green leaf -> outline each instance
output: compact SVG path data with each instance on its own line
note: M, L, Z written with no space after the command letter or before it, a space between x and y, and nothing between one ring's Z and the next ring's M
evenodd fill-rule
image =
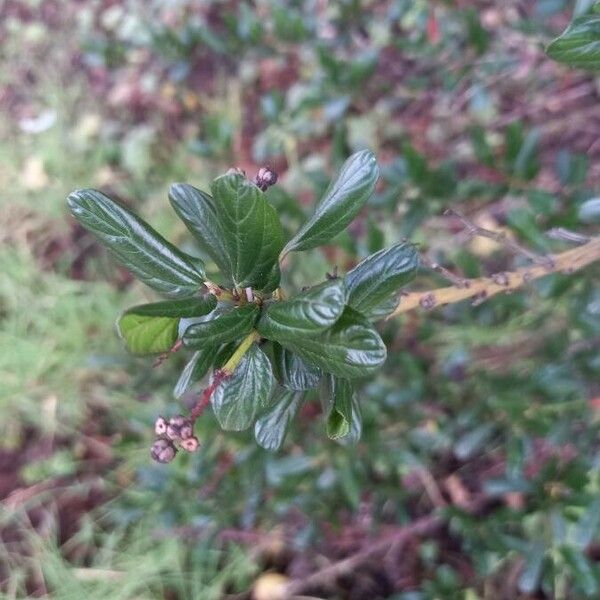
M372 152L365 150L356 153L346 160L338 176L329 186L324 195L316 205L314 213L284 248L283 255L293 251L299 251L311 249L330 241L334 236L343 231L360 211L372 193L379 175L379 171L375 157Z
M125 311L117 321L117 327L120 335L131 352L135 354L149 354L168 351L173 345L177 339L180 319L204 316L213 311L216 305L216 298L212 295L206 295L201 297L159 302L134 306Z
M349 433L345 437L340 439L339 441L345 444L355 444L359 442L362 434L362 414L357 394L355 392L352 397L352 414Z
M291 351L284 348L279 344L275 342L273 344L273 367L275 375L279 383L285 388L292 390L300 391L315 388L319 383L321 376L321 372L319 368L312 364L306 362L300 357Z
M330 439L336 439L344 437L350 433L352 418L352 401L355 391L350 381L330 375L324 378L323 388L323 392L328 398L327 402L329 409L326 413L327 422L327 434Z
M134 313L138 315L152 317L192 318L206 315L215 309L217 302L216 298L213 294L208 294L200 297L152 303L135 306L127 310L124 314Z
M389 300L392 295L414 278L419 265L419 257L414 244L400 243L388 248L383 249L362 260L356 267L346 274L345 281L348 297L346 303L369 318L376 314L378 309Z
M579 208L578 213L578 218L581 222L586 223L600 223L600 198L592 198L582 203Z
M273 383L273 376L270 363L266 355L256 345L252 345L242 359L232 375L219 384L213 394L211 400L216 417L222 428L226 430L240 431L250 427L259 411L269 405L270 394Z
M574 67L591 70L600 69L600 14L587 14L573 20L563 33L549 44L546 51L550 58Z
M363 377L375 372L383 363L386 357L386 348L380 336L362 315L348 306L342 315L332 327L321 334L308 337L297 337L293 339L288 339L284 336L274 339L284 347L296 353L305 360L320 367L326 372L345 378Z
M159 317L142 315L127 311L121 316L117 323L118 332L130 352L140 355L165 352L171 349L177 339L179 318L170 317Z
M283 245L283 230L276 211L267 201L262 191L254 184L238 173L221 176L216 179L211 186L214 200L214 206L220 227L219 234L223 236L227 268L223 271L237 287L253 287L259 290L268 285L272 285L274 265L278 262L278 257Z
M256 421L254 432L257 443L266 450L275 451L279 449L282 445L291 422L296 415L303 401L304 394L298 391L278 389L276 393L275 404L270 410Z
M525 567L519 578L518 585L520 591L527 594L535 592L539 586L540 580L542 573L545 554L545 549L544 545L538 542L531 543L528 554L527 553Z
M185 346L196 349L221 345L247 335L253 328L259 313L259 307L254 303L235 308L210 320L194 324L187 328L182 338Z
M344 309L346 295L343 280L332 280L300 293L287 300L272 303L265 309L258 324L257 329L261 335L270 339L293 338L300 336L310 336L323 331L333 325L341 315Z
M204 267L198 259L192 259L177 249L134 213L113 201L98 191L88 189L75 191L68 196L68 203L73 216L103 244L112 252L116 259L131 271L140 280L159 292L172 297L184 297L196 294L204 279Z
M266 282L260 291L264 293L269 293L274 291L279 286L281 278L281 273L278 261L273 267L267 278Z
M184 368L174 388L173 394L176 399L180 398L187 391L197 382L201 380L207 373L214 359L216 347L208 346L195 352L190 360Z
M593 568L589 560L585 554L585 550L566 545L561 548L561 553L578 586L583 590L587 597L591 598L595 597L598 598L599 586L598 580Z
M174 210L197 240L200 247L215 263L224 275L230 275L230 264L228 258L228 250L215 205L214 199L208 194L188 184L182 183L172 184L169 193L169 199Z

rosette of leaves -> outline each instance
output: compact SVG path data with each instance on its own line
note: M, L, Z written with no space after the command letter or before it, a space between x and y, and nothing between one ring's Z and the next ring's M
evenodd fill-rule
M174 184L168 194L173 208L195 238L203 256L217 267L221 279L208 281L204 261L181 252L130 210L95 190L78 190L67 198L72 214L135 276L168 299L127 309L117 322L118 331L129 351L137 355L161 354L182 345L191 355L175 387L175 397L179 397L204 378L219 373L211 401L217 420L224 429L238 431L254 426L257 443L271 450L279 448L308 391L317 389L322 398L327 434L332 438L356 442L361 433L361 416L355 381L375 373L386 359L386 346L371 322L393 309L398 290L415 276L419 257L413 245L402 242L367 257L343 277L330 279L289 295L280 288L280 263L288 253L306 251L329 242L355 218L373 192L379 171L373 153L362 150L349 158L297 233L286 243L278 214L259 187L239 172L231 171L213 181L210 194L186 184Z

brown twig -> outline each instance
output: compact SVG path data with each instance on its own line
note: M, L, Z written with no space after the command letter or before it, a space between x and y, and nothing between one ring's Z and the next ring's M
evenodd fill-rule
M469 283L468 279L458 276L453 273L441 265L431 260L423 254L420 258L420 262L427 267L437 272L449 281L455 286L460 288L465 287L469 287Z
M539 263L530 267L524 267L514 271L495 274L490 277L485 277L469 279L469 287L461 287L453 286L418 292L410 292L401 296L398 306L388 317L388 319L416 308L430 309L470 299L477 303L481 302L499 293L513 291L535 280L552 273L572 273L600 259L600 237L590 239L588 243L561 253L547 257L547 261L543 265Z
M552 268L553 265L551 257L544 256L540 256L520 244L502 232L494 231L476 225L457 211L453 209L447 209L444 214L457 217L467 229L470 236L476 236L488 238L504 246L514 253L523 256L537 264Z
M445 526L447 519L438 512L420 518L353 555L332 564L320 570L301 580L293 580L286 588L286 598L320 588L330 588L342 576L356 571L366 563L383 555L393 548L397 552L412 538L434 535ZM467 512L474 515L480 514L496 501L486 497L479 497L463 508Z

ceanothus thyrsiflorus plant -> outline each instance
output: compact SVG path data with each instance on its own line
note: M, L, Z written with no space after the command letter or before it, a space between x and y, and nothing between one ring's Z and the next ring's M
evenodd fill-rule
M361 416L354 380L375 373L386 359L386 346L371 322L392 311L398 290L413 278L420 262L415 247L404 241L367 257L343 277L329 276L322 282L291 294L280 288L280 263L288 253L308 250L329 242L355 218L373 192L378 176L377 162L370 150L352 154L316 205L312 214L287 244L277 212L263 192L278 179L268 167L260 170L253 182L235 168L212 182L210 195L187 184L173 184L168 195L173 208L191 232L204 254L212 259L220 271L221 281L208 281L203 261L179 251L134 213L95 190L76 190L67 201L74 216L133 274L169 300L131 307L117 320L118 330L129 351L137 355L168 353L183 346L193 352L173 391L177 399L211 372L208 384L189 416L156 419L155 428L158 437L150 453L155 460L169 463L179 447L192 452L199 446L193 431L196 419L210 402L221 428L238 432L254 425L256 441L266 449L278 450L307 390L319 388L329 437L357 441L361 432Z

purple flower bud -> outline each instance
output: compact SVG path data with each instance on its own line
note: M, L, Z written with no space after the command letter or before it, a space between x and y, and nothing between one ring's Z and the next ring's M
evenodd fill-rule
M185 450L189 452L194 452L198 449L199 445L199 440L195 436L191 436L181 441L181 447Z
M261 167L258 172L255 178L255 184L263 191L277 182L278 176L276 172L269 167Z
M160 439L154 442L150 452L151 457L154 461L165 464L171 462L174 458L177 452L177 450L170 440Z
M164 417L160 416L156 419L154 427L156 435L161 436L165 434L167 430L167 423Z

